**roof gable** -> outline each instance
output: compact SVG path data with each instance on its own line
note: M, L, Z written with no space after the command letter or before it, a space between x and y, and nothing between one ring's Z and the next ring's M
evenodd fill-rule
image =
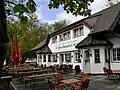
M119 15L120 9L120 3L119 3L113 6L103 10L101 13L101 14L96 22L95 27L94 27L92 32L89 34L94 34L99 32L108 31L112 31L114 27L116 22L119 18L116 17Z

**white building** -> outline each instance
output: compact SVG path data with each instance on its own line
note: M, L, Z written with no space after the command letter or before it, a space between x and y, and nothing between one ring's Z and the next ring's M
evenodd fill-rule
M69 64L73 65L73 69L75 65L80 65L81 69L82 67L82 59L79 51L75 47L77 44L85 38L86 38L90 31L88 24L87 24L82 20L79 21L74 23L54 32L48 36L48 38L44 40L33 49L36 50L37 56L37 62L40 66L42 64L48 66L56 64L62 65L60 64L65 64L69 65Z
M85 72L94 73L92 74L104 73L103 71L103 67L105 67L114 70L120 70L120 3L119 3L115 5L102 11L97 13L98 18L91 33L88 36L88 37L78 44L77 43L76 48L78 48L84 53L82 53L84 57L83 56L83 61L87 61L86 62L83 66L83 71ZM87 60L86 57L86 53L88 53ZM87 50L87 52L84 51Z
M55 32L49 35L47 39L46 39L36 46L33 50L36 51L37 55L37 62L39 65L44 64L48 65L46 66L57 64L61 65L62 64L72 64L74 68L75 65L80 65L80 68L85 72L96 74L100 73L104 73L103 71L103 67L105 67L113 69L120 69L120 23L120 3L119 3L115 5L90 16L91 17L86 18L74 23Z

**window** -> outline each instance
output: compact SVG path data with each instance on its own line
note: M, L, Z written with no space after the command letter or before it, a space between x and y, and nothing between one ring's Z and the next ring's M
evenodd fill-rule
M74 29L74 37L79 37L84 35L83 28L84 27L82 27Z
M53 55L53 62L57 62L57 54L55 55Z
M46 62L46 55L43 55L43 62Z
M64 61L64 54L60 54L60 56L63 63Z
M65 33L61 35L60 36L60 41L69 40L70 38L70 31Z
M105 49L105 60L106 64L108 61L108 51L109 50Z
M95 59L95 63L100 63L100 50L98 49L94 49Z
M76 53L75 51L76 62L81 63L80 52L78 50Z
M63 41L64 39L63 40L63 35L58 36L60 37L60 40L58 41Z
M51 62L51 55L48 55L48 62Z
M120 48L116 48L118 49L113 49L113 61L120 61Z
M66 55L65 53L65 61L67 62L71 62L71 53L67 53Z
M52 38L52 43L57 43L57 36L56 36Z
M85 56L87 60L88 59L90 58L90 53L87 49L85 52Z

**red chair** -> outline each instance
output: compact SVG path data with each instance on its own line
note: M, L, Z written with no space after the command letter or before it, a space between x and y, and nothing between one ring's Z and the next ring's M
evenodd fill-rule
M90 80L88 79L83 79L73 87L75 87L75 90L88 90L86 89L90 86L89 85Z
M63 84L60 84L56 86L55 85L51 80L48 80L49 85L51 90L62 90L62 88Z
M103 67L103 70L106 75L107 73L107 68L105 67Z
M120 81L120 79L116 73L112 73L114 72L110 69L107 69L106 71L107 77L109 81L117 82L119 79Z
M82 76L81 80L80 78L81 81L75 85L75 90L87 90L87 89L89 85L90 80L88 78L88 73L83 73Z
M57 84L60 84L60 80L63 80L63 76L61 74L57 74L56 77Z

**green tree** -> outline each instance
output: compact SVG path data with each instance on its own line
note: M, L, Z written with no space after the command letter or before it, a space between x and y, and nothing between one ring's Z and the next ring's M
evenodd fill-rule
M62 21L54 22L54 24L52 24L53 28L53 31L55 31L68 25L70 22L66 20L60 20Z
M26 22L28 19L26 18L31 17L31 13L34 13L36 10L36 3L34 1L36 0L5 0L5 1L7 16L9 16L13 19L14 17L12 16L17 16L22 22ZM91 3L95 0L50 0L48 7L51 9L52 8L59 8L59 6L63 6L64 10L68 13L70 12L74 15L83 15L85 16L90 15L91 9L90 11L88 7L90 4Z
M16 33L18 37L18 44L22 51L23 58L27 58L25 57L31 58L35 56L34 53L30 52L31 49L47 37L48 35L49 34L56 30L57 30L67 25L68 25L68 21L66 20L59 21L52 24L45 23L38 20L36 15L34 14L33 13L32 18L28 19L28 23L24 24L23 24L19 21L13 22L8 24L9 41L8 43L7 52L7 60L9 61L10 58L9 58L11 54L11 50L13 41L13 37Z

